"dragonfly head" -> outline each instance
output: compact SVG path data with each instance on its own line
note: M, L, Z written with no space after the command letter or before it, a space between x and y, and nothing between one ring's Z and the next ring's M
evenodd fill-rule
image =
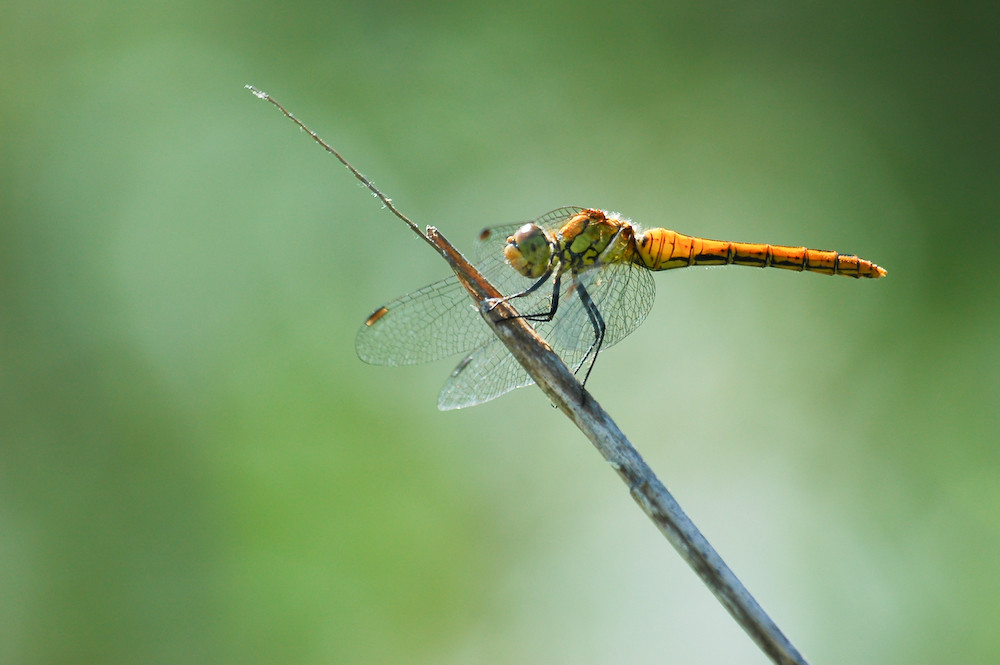
M507 238L507 244L504 250L504 254L508 263L521 274L530 278L538 278L548 272L550 263L553 253L552 244L542 229L536 224L528 223L519 228L513 235Z

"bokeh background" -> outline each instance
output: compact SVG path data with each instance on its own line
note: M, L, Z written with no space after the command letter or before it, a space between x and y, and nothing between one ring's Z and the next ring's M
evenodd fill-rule
M135 4L88 0L76 4L8 2L0 10L0 119L0 663L762 663L765 659L653 528L587 441L532 387L474 409L440 414L435 397L453 363L403 369L367 367L353 353L354 331L378 304L447 274L446 266L300 131L242 88L250 82L277 96L365 171L418 223L435 225L466 249L480 226L528 219L561 205L585 205L620 211L638 222L716 238L806 245L862 255L890 270L878 283L728 267L657 274L658 301L643 328L601 357L589 386L743 581L812 663L992 662L1000 655L1000 307L995 251L1000 244L1000 22L995 2L514 2L496 3L292 2Z

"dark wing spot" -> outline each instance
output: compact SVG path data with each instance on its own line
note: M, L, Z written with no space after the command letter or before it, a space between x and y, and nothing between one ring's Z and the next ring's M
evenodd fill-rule
M365 322L366 326L370 327L373 325L385 315L389 312L389 309L383 306L371 314Z

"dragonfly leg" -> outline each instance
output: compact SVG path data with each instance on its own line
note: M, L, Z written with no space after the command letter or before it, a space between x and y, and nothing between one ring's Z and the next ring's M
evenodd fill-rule
M559 302L559 295L561 280L561 274L556 271L553 286L553 294L550 300L550 306L548 311L529 314L520 314L511 318L522 318L526 320L535 322L546 321L551 321L557 311ZM552 275L554 271L549 271L527 289L519 293L513 294L500 299L494 299L489 309L492 310L500 301L508 302L516 298L525 296L539 289Z
M550 299L550 306L548 312L540 312L532 314L519 315L527 320L537 322L551 321L557 312L559 304L559 296L561 285L561 273L556 273L553 283L552 295Z
M577 284L578 295L590 320L594 333L594 340L575 370L578 370L590 359L588 368L581 383L585 386L604 341L606 330L606 324L596 305L583 285Z
M492 311L500 302L508 302L514 299L528 295L541 287L551 276L554 271L550 270L544 274L529 287L521 292L498 298L489 298L486 302L489 306L487 311Z

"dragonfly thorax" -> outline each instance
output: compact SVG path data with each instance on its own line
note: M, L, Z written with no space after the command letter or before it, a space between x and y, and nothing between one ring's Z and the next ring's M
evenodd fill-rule
M529 223L519 228L513 235L507 238L507 244L504 250L504 255L508 263L519 273L530 278L539 278L550 270L550 263L554 254L554 244L542 228L535 224Z
M575 274L591 269L600 262L609 263L629 260L634 228L629 223L595 209L586 209L568 220L558 232L558 261Z

